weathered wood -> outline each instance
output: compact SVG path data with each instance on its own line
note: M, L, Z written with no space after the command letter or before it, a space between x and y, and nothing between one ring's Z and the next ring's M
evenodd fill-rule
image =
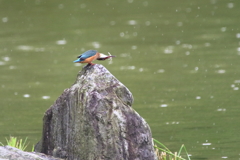
M41 152L50 155L61 158L84 160L152 160L156 159L154 152L150 128L143 118L139 116L139 114L131 108L133 101L133 97L130 91L109 72L106 68L101 65L96 64L96 65L84 67L78 75L75 83L70 88L66 89L60 97L56 101L46 112L43 119L43 131L42 138L36 146L35 151Z

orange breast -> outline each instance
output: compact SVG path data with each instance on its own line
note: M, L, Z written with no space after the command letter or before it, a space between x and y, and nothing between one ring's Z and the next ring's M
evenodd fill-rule
M90 63L98 58L100 54L98 53L93 56L88 58L81 62L79 63Z

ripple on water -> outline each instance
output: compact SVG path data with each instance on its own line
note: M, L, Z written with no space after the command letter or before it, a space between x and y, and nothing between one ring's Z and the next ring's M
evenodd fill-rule
M227 110L224 108L221 108L217 109L217 111L220 111L223 112Z
M92 46L95 48L100 48L101 46L102 45L98 42L92 42Z
M17 46L18 51L19 50L26 51L30 51L34 49L34 47L25 45L21 45Z
M164 69L160 69L156 72L159 73L164 73L166 71Z
M196 96L196 99L201 99L201 96Z
M220 74L223 74L227 71L223 69L218 70L216 72Z
M23 97L25 98L29 98L31 96L28 94L24 94Z
M236 38L240 38L240 33L237 33L236 36Z
M225 32L227 29L227 27L222 27L221 30L223 32Z
M231 88L233 88L233 90L239 90L239 87L236 87L234 83L233 85L232 83Z
M128 58L131 58L131 55L128 53L122 53L121 52L120 57Z
M50 96L42 96L42 99L50 99Z
M2 59L5 61L10 61L10 57L3 57Z
M228 2L227 7L231 9L232 8L234 7L234 3L229 3Z
M127 23L130 25L136 25L137 23L137 21L135 20L129 20Z
M225 159L229 158L227 156L222 156L221 158Z
M173 124L171 125L178 124L181 122L176 122L175 121L171 122L167 122L164 124L168 125Z
M36 48L32 46L24 45L20 45L16 47L18 48L16 49L23 51L30 51L43 52L45 51L45 48L41 47L40 48Z
M137 49L137 45L136 47L135 45L131 47L132 50L136 50Z
M240 80L235 80L234 83L240 83Z
M165 48L164 51L165 54L169 54L173 53L174 46L169 46Z
M64 45L68 42L64 39L62 40L60 40L56 41L56 44L59 45Z
M74 63L74 66L81 66L83 64L79 63Z
M203 146L207 146L211 145L211 143L202 143Z
M8 17L3 17L2 20L3 24L4 23L8 22Z
M0 65L5 65L5 62L1 61L0 60Z
M122 66L121 65L120 70L135 70L136 67L134 66Z
M161 104L160 107L167 107L169 105L165 104Z

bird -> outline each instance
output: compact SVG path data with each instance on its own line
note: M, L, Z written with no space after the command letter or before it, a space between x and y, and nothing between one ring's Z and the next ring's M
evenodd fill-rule
M78 59L72 62L77 63L88 63L90 65L95 65L92 62L92 61L97 60L105 60L112 57L116 57L111 55L108 56L95 50L88 50L77 57Z

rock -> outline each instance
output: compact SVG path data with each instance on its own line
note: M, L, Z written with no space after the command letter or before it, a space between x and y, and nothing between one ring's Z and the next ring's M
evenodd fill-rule
M66 158L69 160L141 160L152 160L156 159L153 146L151 132L149 127L145 120L135 111L131 107L133 101L133 97L130 91L109 72L106 68L101 65L95 64L96 65L84 67L78 75L75 83L70 88L65 89L63 93L49 109L45 113L43 120L43 129L42 138L35 147L35 151L61 158Z
M59 158L53 158L55 157L45 155L45 154L33 152L26 152L16 148L9 146L0 146L0 160L63 160Z

